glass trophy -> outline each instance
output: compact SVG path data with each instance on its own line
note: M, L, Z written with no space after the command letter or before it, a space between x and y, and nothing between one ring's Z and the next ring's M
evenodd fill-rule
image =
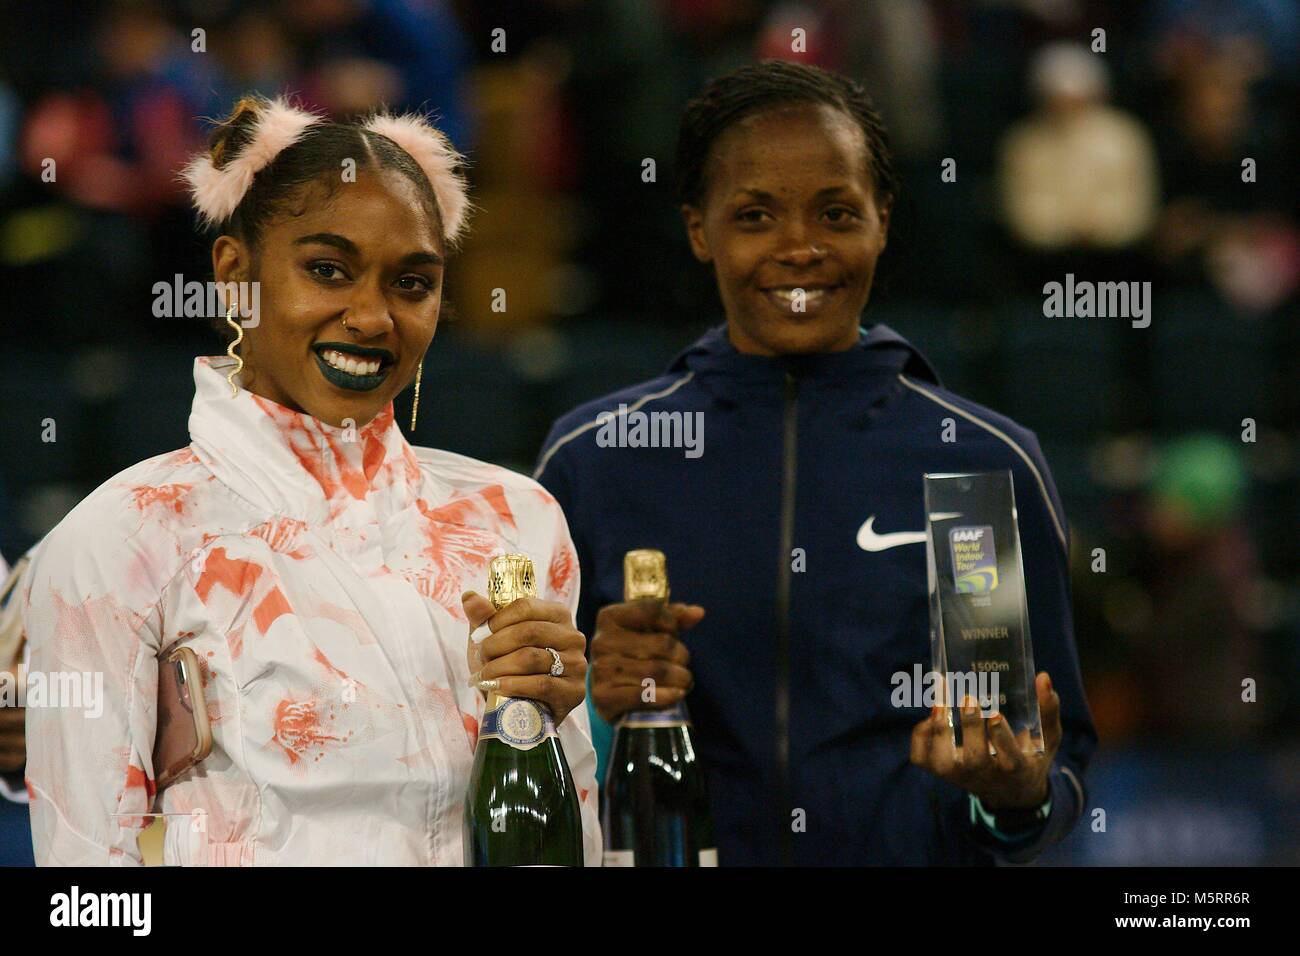
M940 703L945 707L956 745L960 745L960 720L954 711L968 696L978 701L984 718L1000 712L1017 738L1028 730L1027 751L1044 752L1037 696L1012 474L1009 470L985 473L925 474L924 478L931 627L932 668L939 675Z

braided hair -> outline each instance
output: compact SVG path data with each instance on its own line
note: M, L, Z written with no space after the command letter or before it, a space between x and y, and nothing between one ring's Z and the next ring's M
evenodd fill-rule
M676 185L678 202L699 207L708 188L707 166L713 144L725 130L747 116L793 104L828 105L850 116L863 131L869 154L869 167L878 204L890 205L900 187L893 165L888 136L880 117L864 87L848 77L808 65L779 60L768 60L742 67L713 80L687 105L680 125L676 156Z

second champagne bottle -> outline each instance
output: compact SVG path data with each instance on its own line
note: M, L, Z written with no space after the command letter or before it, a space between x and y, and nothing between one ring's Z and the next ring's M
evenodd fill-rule
M684 701L667 709L631 711L618 721L602 801L602 825L605 866L657 866L678 867L717 866L717 857L704 774L693 744L693 729ZM666 605L669 593L665 554L654 549L627 551L624 562L624 601L645 601L660 609Z

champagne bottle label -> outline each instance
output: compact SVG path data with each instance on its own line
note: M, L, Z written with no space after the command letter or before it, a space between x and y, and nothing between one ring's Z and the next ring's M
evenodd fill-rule
M547 738L557 734L553 718L548 708L532 700L517 698L504 698L499 705L485 714L478 738L480 740L495 738L518 750L531 750Z
M683 701L670 707L662 710L631 711L624 715L618 723L618 727L630 729L643 728L674 728L690 726L690 719Z
M699 867L718 867L718 857L716 848L711 849L700 849L698 856Z

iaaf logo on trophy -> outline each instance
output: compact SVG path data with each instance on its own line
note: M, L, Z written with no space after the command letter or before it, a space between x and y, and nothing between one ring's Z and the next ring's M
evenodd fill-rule
M949 534L955 590L959 593L978 594L990 592L998 586L998 572L992 526L964 526L951 529Z
M260 283L256 281L248 282L184 281L182 274L177 273L171 283L163 281L155 283L152 289L154 295L153 316L160 318L225 318L229 309L232 318L237 315L243 328L256 328L260 320Z

